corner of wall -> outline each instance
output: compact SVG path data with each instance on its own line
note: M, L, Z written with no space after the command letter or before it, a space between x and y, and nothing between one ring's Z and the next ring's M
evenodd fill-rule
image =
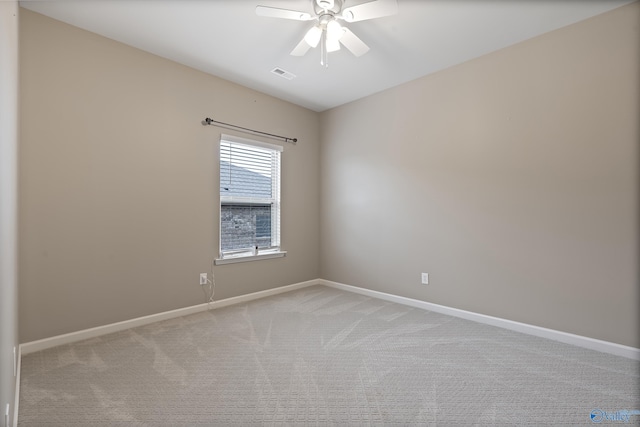
M17 332L17 160L18 134L18 18L19 8L17 0L0 2L0 94L0 168L0 349L0 411L1 417L0 425L8 427L18 421L14 411L18 400L16 388L17 380L18 345Z

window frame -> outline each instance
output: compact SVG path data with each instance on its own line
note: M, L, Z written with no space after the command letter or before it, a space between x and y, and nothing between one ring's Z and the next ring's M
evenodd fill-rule
M218 146L218 177L221 181L220 163L223 143L238 144L269 150L277 153L277 163L271 167L275 168L272 178L272 194L270 198L257 198L237 196L223 196L220 192L221 183L219 180L218 191L218 209L219 213L218 226L218 258L214 260L216 265L284 257L287 253L281 249L281 177L282 153L285 149L281 146L221 133ZM269 204L273 206L271 216L271 247L256 251L252 249L222 250L222 210L224 204L231 205L264 205Z

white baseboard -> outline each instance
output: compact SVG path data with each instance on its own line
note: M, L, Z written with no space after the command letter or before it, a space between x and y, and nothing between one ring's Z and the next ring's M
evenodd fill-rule
M18 350L20 355L24 355L38 351L136 327L160 321L205 311L209 308L213 309L220 308L315 285L322 285L375 298L449 315L531 335L631 359L640 360L640 349L560 331L472 312L418 300L321 279L307 281L212 302L210 308L206 303L151 315L79 331L21 344Z
M212 309L220 308L290 291L314 285L320 284L320 281L317 279L308 281L266 290L216 301L212 302L210 306L206 303L196 305L137 318L101 326L65 334L26 343L20 344L19 348L19 352L24 355L66 344L100 336L160 321L188 315Z
M498 327L522 333L552 340L631 359L640 360L640 349L632 347L564 332L490 316L427 302L367 289L321 279L318 282L323 285L384 300L427 310Z

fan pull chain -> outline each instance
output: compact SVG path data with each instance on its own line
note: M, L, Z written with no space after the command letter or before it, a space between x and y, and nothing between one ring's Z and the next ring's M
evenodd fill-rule
M321 65L322 65L326 68L328 68L328 62L327 41L327 34L326 29L323 29L322 35L321 38Z

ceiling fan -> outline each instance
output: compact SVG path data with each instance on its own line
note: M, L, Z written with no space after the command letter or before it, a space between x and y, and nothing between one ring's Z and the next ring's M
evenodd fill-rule
M304 56L309 49L317 47L320 43L321 51L321 64L328 68L328 53L339 50L341 43L357 57L363 55L369 51L369 47L359 38L345 26L338 21L344 21L348 23L361 21L393 15L397 13L398 9L396 0L376 0L344 8L346 0L312 0L315 15L300 11L263 6L256 6L256 14L260 16L305 21L316 21L296 47L289 53L294 56Z

